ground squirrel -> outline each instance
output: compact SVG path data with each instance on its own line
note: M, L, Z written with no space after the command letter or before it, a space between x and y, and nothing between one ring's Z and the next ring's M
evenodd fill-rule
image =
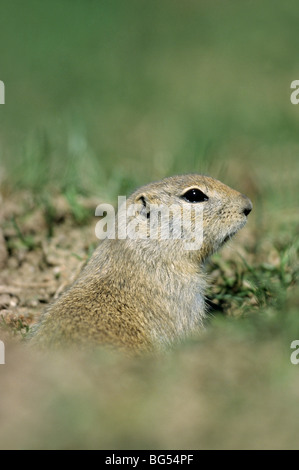
M53 346L73 343L84 344L101 343L137 350L167 347L176 340L202 327L206 314L204 294L206 287L205 260L246 224L247 216L252 211L252 204L249 198L211 177L194 174L170 177L141 187L127 199L126 208L133 204L138 204L138 210L132 212L128 220L137 224L141 235L135 239L128 237L121 239L118 230L122 223L116 215L116 237L103 239L76 281L49 307L33 330L32 341L39 344ZM167 221L170 237L163 236L161 226L152 237L148 228L159 207L171 207L172 211ZM186 241L190 240L190 235L196 227L196 217L201 217L199 228L203 227L203 238L196 249L187 249ZM185 210L191 217L187 232L180 226L180 234L173 235L176 209L181 215ZM162 220L161 215L155 220Z

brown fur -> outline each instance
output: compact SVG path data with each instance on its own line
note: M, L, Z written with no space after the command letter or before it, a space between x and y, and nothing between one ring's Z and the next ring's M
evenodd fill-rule
M180 197L190 188L198 188L209 197L208 201L197 203L203 205L203 227L204 233L203 244L199 250L186 251L183 244L184 240L154 240L147 238L140 240L106 239L102 241L76 282L54 302L42 317L33 334L32 341L41 345L60 346L72 343L83 344L101 343L135 351L156 348L164 348L176 340L202 327L205 316L204 294L206 286L206 277L203 266L207 258L246 223L246 211L250 212L252 205L247 197L210 177L193 174L172 177L141 187L129 197L126 204L141 203L140 217L146 217L146 211L149 204L163 204L169 206L177 203L179 208L188 203Z

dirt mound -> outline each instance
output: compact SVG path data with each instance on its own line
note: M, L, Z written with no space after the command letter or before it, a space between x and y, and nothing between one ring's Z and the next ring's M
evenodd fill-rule
M24 333L37 319L48 303L58 296L64 288L74 280L96 245L97 241L94 231L96 221L93 216L97 201L85 199L82 207L86 216L83 223L77 220L72 207L63 196L58 195L51 199L51 215L48 205L36 200L33 195L27 192L17 194L2 196L0 214L0 319L3 326L13 327L16 332Z

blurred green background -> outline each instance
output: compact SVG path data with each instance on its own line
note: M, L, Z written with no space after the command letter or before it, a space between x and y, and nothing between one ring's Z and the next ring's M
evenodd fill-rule
M117 195L124 195L139 185L177 173L197 172L210 174L246 194L253 200L254 209L234 251L214 256L211 271L214 275L213 297L226 307L227 316L215 315L205 336L177 347L164 358L129 361L100 354L59 367L54 359L48 371L43 360L33 370L31 362L11 353L11 368L2 369L6 378L1 384L1 415L0 445L4 447L73 448L107 447L112 448L190 448L298 447L298 368L290 363L290 342L299 338L298 294L299 220L298 216L299 138L299 106L290 104L291 82L299 78L298 42L299 36L299 5L297 1L257 0L244 1L236 0L102 0L0 0L0 78L6 85L6 104L0 106L0 190L7 197L24 189L36 195L66 194L69 200L82 195L115 202Z
M243 180L253 181L280 206L294 203L294 192L298 178L298 108L290 103L290 82L299 77L299 69L297 48L299 9L297 1L217 1L131 0L127 1L65 0L42 1L0 0L0 78L6 84L6 104L0 107L1 183L40 190L49 184L64 189L70 185L80 191L111 197L143 183L175 173L204 172L220 178L242 190Z

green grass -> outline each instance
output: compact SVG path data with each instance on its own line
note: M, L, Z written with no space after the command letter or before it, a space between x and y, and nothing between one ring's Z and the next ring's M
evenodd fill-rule
M298 447L295 435L298 412L296 367L289 362L290 342L299 338L298 291L299 220L298 216L299 134L299 107L290 103L290 83L299 77L297 56L299 9L297 1L281 2L274 0L244 2L155 0L70 1L0 0L0 79L5 82L6 104L0 106L0 190L4 195L30 193L34 206L41 208L46 222L45 238L51 240L61 220L53 197L60 193L67 202L73 225L83 227L91 221L91 214L81 201L95 195L100 201L117 203L117 195L126 195L137 186L172 174L193 172L208 173L252 198L254 208L244 232L250 234L233 242L231 251L214 255L209 270L213 282L208 296L214 304L206 334L176 346L159 364L148 358L133 363L119 358L111 359L102 352L75 365L64 388L58 381L64 374L51 363L49 378L42 372L41 387L55 388L48 408L39 405L39 416L51 420L48 428L37 418L30 423L31 438L18 432L16 440L19 446L78 447L169 447L173 446L236 447ZM7 242L11 256L21 250L35 251L35 235L24 231L25 211L8 222L13 235ZM123 394L116 389L110 361L118 374ZM23 335L27 325L16 323L14 329ZM72 389L77 380L90 384ZM39 374L28 371L29 376L39 382ZM13 431L3 440L11 446ZM33 391L35 401L41 398L38 391ZM57 438L54 431L58 426L61 430ZM31 409L26 397L25 410ZM20 371L16 376L23 383ZM173 417L170 403L176 411ZM25 414L22 423L27 427Z
M0 42L6 45L1 56L1 78L6 84L6 105L1 107L1 153L8 169L7 180L39 190L49 183L62 187L74 186L78 189L98 193L104 186L106 193L113 196L123 189L121 182L117 185L115 181L129 179L128 187L172 173L195 171L212 172L233 181L227 164L235 159L259 175L266 170L270 162L279 171L282 155L285 166L297 166L297 108L290 104L290 83L296 76L296 17L299 13L296 2L251 2L245 5L234 1L224 4L218 0L211 6L206 2L164 2L129 1L126 5L120 1L107 2L58 1L41 3L33 0L25 5L21 0L1 1ZM294 186L294 171L289 174ZM258 165L264 163L260 172Z

